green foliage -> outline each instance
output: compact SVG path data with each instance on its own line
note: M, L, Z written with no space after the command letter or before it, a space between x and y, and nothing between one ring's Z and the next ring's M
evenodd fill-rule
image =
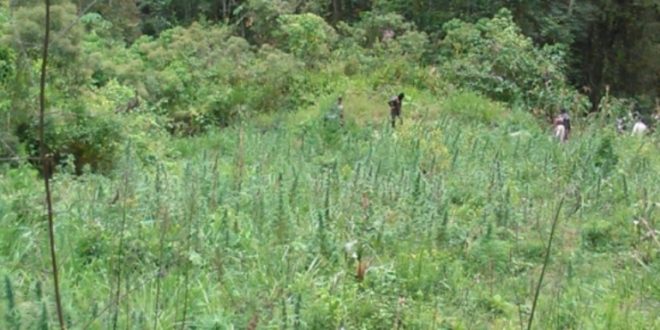
M414 25L404 19L404 17L395 13L387 13L383 14L375 12L367 12L363 13L360 21L356 24L356 28L362 29L365 37L363 46L367 47L379 42L383 42L384 33L388 30L390 30L394 33L394 37L401 35L414 30Z
M591 140L578 134L561 146L540 131L530 130L526 141L512 138L506 125L491 126L444 110L449 103L409 87L410 100L404 107L405 124L392 131L386 123L387 108L374 105L385 96L354 86L345 93L346 124L326 140L322 117L337 95L328 95L307 111L290 114L266 130L247 122L186 139L160 136L151 144L166 143L165 149L140 147L148 137L132 136L119 166L107 177L88 173L76 178L59 173L53 181L57 209L68 210L58 227L59 251L69 258L62 266L62 290L70 297L72 327L90 321L95 312L88 299L106 300L112 288L100 284L113 276L118 257L120 218L126 213L123 267L129 287L121 306L154 318L156 281L160 281L161 298L158 321L161 326L175 322L174 311L181 313L185 272L189 277L190 326L245 327L253 321L264 327L299 324L303 327L394 327L397 321L406 326L433 327L450 326L511 328L517 325L518 303L523 310L532 301L528 283L537 277L543 258L555 196L566 193L570 206L557 232L546 285L541 291L539 321L549 325L582 324L605 325L625 317L617 311L593 314L574 309L586 303L599 310L608 308L611 299L623 302L638 299L641 291L652 304L655 260L644 250L644 267L632 258L641 246L632 219L641 213L631 201L643 202L658 193L657 160L649 150L632 151L624 141L612 140L610 145L619 160L611 165L611 173L627 173L628 199L621 198L622 181L603 177L596 166L582 166L576 174L564 169L593 161L602 131ZM9 274L31 274L42 266L42 256L29 252L37 237L31 234L40 227L40 213L31 205L37 198L34 172L24 167L0 172L0 247L4 256L0 265ZM43 314L25 282L14 282L16 299L34 307L22 309L22 320L40 320ZM644 329L657 325L653 308L643 307L627 318ZM97 92L104 97L130 95L128 90L112 80ZM150 132L137 118L152 118L140 112L120 116L134 130ZM352 241L367 269L361 282L355 277L359 265L350 248ZM462 93L454 96L495 107L481 96ZM119 313L119 326L142 322ZM630 172L643 155L649 165ZM143 161L142 153L151 153L155 160ZM102 326L105 321L101 316L92 326ZM560 183L573 178L570 189ZM50 300L50 290L44 290L44 301ZM571 207L579 195L578 211ZM578 291L580 304L573 304Z
M222 1L202 0L144 0L138 5L128 0L117 0L110 3L81 0L75 2L81 10L92 4L92 11L98 12L111 24L107 32L114 38L133 42L140 32L150 36L157 36L162 32L177 26L188 26L194 22L223 23L233 27L233 31L253 44L274 43L279 25L278 16L313 14L326 19L337 27L349 24L372 27L364 30L359 42L370 47L382 37L383 28L392 28L396 36L400 36L413 25L437 41L446 35L442 25L456 18L472 23L497 14L504 7L511 12L510 16L524 35L531 38L538 47L562 45L561 53L565 53L566 74L575 87L584 88L591 105L590 110L595 111L608 85L616 89L612 94L621 97L634 97L644 103L645 107L652 106L657 93L653 86L657 86L658 66L655 57L658 43L654 36L658 34L657 7L652 1L638 1L634 3L599 0L575 1L441 0L427 1L381 0L377 1L363 0L302 1L284 0L271 1L263 0ZM35 5L36 1L28 1L29 5ZM573 98L567 96L565 103Z
M89 164L93 170L106 171L111 168L115 157L114 152L120 139L118 122L107 114L112 110L95 105L85 94L86 88L91 80L93 70L86 60L83 41L86 36L81 25L71 23L76 21L76 7L68 1L56 1L51 8L52 38L47 85L48 101L46 110L49 125L47 131L49 151L53 153L58 162L65 160L68 156L72 156L76 172L81 173L84 166ZM0 91L4 101L0 105L4 135L0 137L3 141L2 155L17 158L22 152L19 146L20 141L28 147L27 154L36 158L38 142L36 130L37 88L43 32L43 20L44 12L41 4L24 3L14 9L9 20L3 22L1 39L12 48L2 50L5 63L3 72L8 75L1 80L11 79L11 84L2 84ZM101 30L103 21L97 17L97 29ZM85 22L93 21L91 17L86 17Z
M132 46L132 51L138 54L138 61L129 65L145 69L133 78L134 72L122 74L125 80L134 80L138 86L144 86L146 97L150 103L158 105L157 111L170 118L170 130L177 133L194 134L203 131L210 126L225 126L241 118L259 113L291 109L300 103L300 99L312 86L306 86L304 78L295 74L302 65L294 56L267 45L254 52L244 39L230 35L230 30L219 26L205 26L196 23L187 28L177 28L163 32L158 39L141 39Z
M603 137L595 151L594 160L594 165L599 171L602 176L607 176L611 173L618 161L618 158L613 148L612 136L610 135Z
M607 221L599 220L595 220L588 224L582 234L582 240L585 247L592 250L599 251L606 251L612 244L616 244L618 242L614 238L614 226Z
M453 20L445 24L446 37L441 41L440 48L441 55L439 59L441 75L461 87L479 91L497 100L515 104L523 104L531 108L539 108L548 113L555 111L557 107L572 104L578 95L568 87L565 77L565 53L561 45L549 46L538 48L533 45L532 40L524 36L514 22L509 11L503 10L491 19L483 19L474 24Z
M12 103L10 98L11 94L9 91L11 85L11 81L15 74L15 52L10 48L0 46L0 125L2 128L2 133L0 133L0 141L5 142L0 144L0 157L10 157L14 155L18 142L10 132L11 124L11 107Z
M31 58L35 58L39 56L43 40L43 25L45 13L41 5L27 5L17 6L10 19L1 28L3 32L2 39L3 43L10 44L16 49L20 49L28 54ZM51 32L54 36L51 48L52 59L64 66L67 61L71 61L79 55L79 49L78 45L81 39L83 31L79 25L75 25L69 28L70 23L76 18L76 9L75 5L67 1L59 1L51 6Z
M379 57L372 69L378 66L382 66L382 62L394 62L399 58L412 63L419 63L429 47L429 40L426 33L417 31L414 25L408 22L401 16L393 13L381 14L374 12L367 12L362 15L362 19L352 26L342 23L338 25L339 33L342 37L339 43L342 47L337 51L344 56L358 55L353 53L357 50L361 53Z
M11 48L3 47L0 50L0 86L6 87L9 82L10 82L10 78L14 75L15 69L15 58L16 60L15 52Z
M283 44L283 49L288 51L303 60L309 64L321 64L317 63L328 57L333 43L336 38L336 34L333 28L326 23L321 17L308 13L297 15L282 15L277 18L280 25L278 33Z
M506 116L506 108L500 103L492 101L474 92L459 92L449 96L443 105L446 111L455 115L465 120L486 123L496 123L503 120Z
M6 319L6 325L11 329L20 329L20 315L16 307L15 296L13 286L8 275L5 275L4 280L4 286L5 296L7 304L7 309L5 317Z
M92 116L82 113L72 113L70 118L58 121L48 121L45 133L48 149L53 155L57 163L64 163L68 157L72 157L73 169L76 173L81 174L85 166L89 166L92 171L108 172L113 167L120 140L120 124L116 118L101 116ZM29 153L33 157L39 157L38 149L37 122L32 122L30 126L24 127L19 136L23 141L27 141L30 147Z
M242 22L246 30L246 36L249 40L259 44L267 43L271 41L273 37L273 33L277 30L279 24L278 19L281 15L289 15L294 13L295 9L295 5L287 0L246 0L244 6L239 7L241 11L247 12Z
M576 4L573 15L567 19L574 27L574 40L572 44L573 76L576 83L591 88L588 92L594 111L598 110L597 106L602 97L611 94L621 97L634 97L639 99L647 112L653 106L658 95L657 87L660 75L660 62L655 55L660 43L656 37L660 31L660 27L657 23L658 5L652 1L640 1L633 3L622 3L615 1L589 1L584 3ZM618 22L614 26L611 22Z
M140 34L141 24L141 17L140 7L145 6L144 2L139 4L131 0L117 0L110 2L97 2L94 8L107 22L105 28L111 38L119 40L125 40L132 43Z

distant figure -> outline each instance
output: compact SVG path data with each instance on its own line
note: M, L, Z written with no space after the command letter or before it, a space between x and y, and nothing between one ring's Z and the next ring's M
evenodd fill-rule
M564 142L567 140L567 133L564 125L560 123L556 123L555 121L554 131L554 135L559 141Z
M553 120L554 130L554 136L562 142L566 142L570 134L571 129L570 122L570 117L567 112L566 109L562 108L559 115Z
M339 118L340 124L343 128L344 124L344 112L343 99L342 97L338 97L336 106L336 110L338 114Z
M631 135L634 136L640 136L644 135L648 132L649 128L648 127L644 122L639 112L635 112L633 115L634 123Z
M389 29L385 29L382 33L382 36L381 41L384 42L388 42L394 39L395 35L395 33L392 29L388 28Z
M397 116L399 119L401 124L403 124L402 117L401 118L402 101L405 97L404 93L400 93L398 96L394 96L387 102L390 107L391 120L391 124L393 128L395 127L395 123Z
M616 119L616 130L618 134L624 134L627 128L626 127L625 119L620 117Z
M337 99L337 103L333 106L330 108L329 112L325 114L324 120L327 122L333 121L337 121L340 123L340 127L344 125L344 117L343 110L344 110L342 97L338 97Z
M633 126L632 132L631 136L641 136L645 135L648 131L648 126L644 123L640 117L637 117L634 125Z
M560 117L562 120L567 132L567 135L570 134L571 130L570 117L566 109L564 108L563 107L560 111Z
M648 126L645 124L640 120L635 123L632 130L632 134L633 136L637 135L638 136L645 135L648 131Z

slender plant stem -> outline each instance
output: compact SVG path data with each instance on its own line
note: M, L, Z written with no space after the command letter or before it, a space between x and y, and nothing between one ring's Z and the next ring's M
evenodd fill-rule
M156 290L155 307L154 324L153 329L156 330L158 325L158 320L160 313L160 303L161 283L161 279L164 275L164 246L167 227L167 216L165 212L162 212L162 208L160 196L162 192L161 189L161 167L159 166L157 171L156 182L157 214L156 219L160 219L161 223L160 229L159 252L158 262L159 262L158 272L156 276Z
M557 224L558 224L559 215L564 201L564 196L562 196L558 206L555 213L547 246L545 255L544 262L540 276L536 287L535 292L533 303L528 323L527 330L531 330L533 320L541 287L546 269L549 262L551 247Z
M186 250L189 254L192 247L191 241L193 233L193 222L195 219L195 211L197 206L195 202L197 200L196 191L197 188L195 184L196 177L194 177L191 170L190 174L191 178L190 193L188 221L188 231L186 239ZM186 267L184 274L184 291L183 312L181 324L181 330L185 329L187 317L188 308L189 288L189 280L190 276L189 274L191 266L190 265Z
M55 245L53 211L50 184L51 168L51 163L46 154L45 133L45 90L47 67L48 49L50 33L50 0L45 0L45 30L43 48L41 73L40 84L40 94L39 99L40 103L39 122L40 157L42 165L46 197L48 224L49 242L55 294L57 312L59 324L61 329L65 329L59 285L59 279Z
M123 175L123 193L121 197L122 199L122 211L119 238L119 244L117 256L117 275L115 293L115 299L117 303L114 310L113 317L113 329L116 330L117 327L118 317L120 306L120 298L122 277L122 265L124 261L124 248L125 230L127 219L127 201L129 190L128 186L129 184L129 177L130 155L127 151L126 164L126 168Z

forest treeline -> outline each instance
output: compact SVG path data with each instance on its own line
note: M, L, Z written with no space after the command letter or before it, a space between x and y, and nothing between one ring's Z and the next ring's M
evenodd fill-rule
M567 48L568 68L567 73L570 82L588 95L594 112L608 85L617 96L634 97L645 107L652 105L660 87L660 62L656 59L660 50L660 3L652 0L635 0L631 1L599 0L580 1L518 0L337 0L326 1L312 0L171 0L123 1L100 4L92 7L114 23L116 36L131 41L143 34L158 35L162 30L181 25L186 26L201 19L231 24L237 33L255 45L274 41L272 31L276 28L278 16L288 14L314 13L336 27L340 22L357 22L373 14L382 15L396 13L428 35L431 41L423 62L433 64L440 60L436 54L441 40L447 34L442 25L453 19L475 22L484 17L491 17L502 8L508 8L523 34L530 37L537 46L561 44ZM95 2L91 0L78 1L78 8L85 7Z
M405 86L447 95L456 90L468 90L539 115L549 115L563 106L580 115L604 110L619 114L632 110L651 114L657 106L660 72L660 4L651 0L620 1L606 0L573 1L391 0L142 0L55 0L52 7L53 38L48 86L49 110L47 137L49 148L61 161L70 156L79 172L85 163L98 170L111 167L113 155L123 137L156 127L173 134L194 135L211 126L225 126L254 114L294 110L315 104L320 97L342 92L348 80L389 92ZM44 8L41 0L7 1L0 6L0 108L2 128L0 157L18 159L19 154L36 155L35 115L40 42L43 35ZM119 117L131 112L150 113L150 117L130 118Z

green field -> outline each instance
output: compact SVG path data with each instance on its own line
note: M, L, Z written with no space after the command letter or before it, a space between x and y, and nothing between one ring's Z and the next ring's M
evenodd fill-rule
M71 328L110 328L115 321L122 328L170 328L184 321L190 328L274 328L419 329L518 328L527 324L554 216L563 199L535 318L539 328L651 329L660 327L660 291L657 234L649 231L657 226L660 163L657 140L615 136L602 129L577 122L573 138L566 144L557 143L538 125L508 118L490 127L424 108L421 101L411 99L405 123L394 132L385 121L373 120L359 126L347 100L348 127L342 128L311 113L308 120L295 124L296 117L280 120L281 126L267 128L246 124L190 139L166 139L164 157L144 162L135 145L127 144L112 176L59 174L53 178L57 240L65 317ZM0 306L4 327L36 328L53 309L41 185L35 171L22 167L4 170L0 177L0 248L5 300ZM383 107L359 115L375 119ZM113 305L119 284L119 304Z

